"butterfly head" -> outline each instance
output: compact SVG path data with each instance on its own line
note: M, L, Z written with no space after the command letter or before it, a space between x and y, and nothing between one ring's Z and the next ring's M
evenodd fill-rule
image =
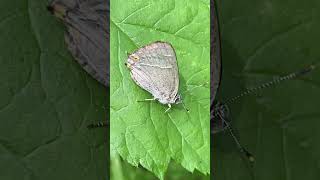
M216 133L225 130L225 129L227 126L226 122L230 121L230 113L228 105L224 103L220 102L216 102L215 104L214 102L214 106L215 107L211 108L211 121L213 128L213 133Z

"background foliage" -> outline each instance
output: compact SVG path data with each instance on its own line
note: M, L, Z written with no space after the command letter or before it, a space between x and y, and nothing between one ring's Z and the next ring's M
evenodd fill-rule
M106 119L109 93L86 73L82 69L73 59L65 47L63 34L64 26L45 9L49 2L42 0L19 1L15 0L1 0L0 5L0 122L0 180L7 180L24 179L37 180L50 179L54 180L59 179L104 179L106 175L108 151L107 133L102 129L90 131L85 126L95 121L102 121Z

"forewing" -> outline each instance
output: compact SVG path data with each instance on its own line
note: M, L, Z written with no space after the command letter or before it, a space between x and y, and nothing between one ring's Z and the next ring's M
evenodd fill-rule
M213 17L213 22L211 25L211 35L212 33L211 42L212 46L211 47L211 103L213 103L215 99L216 94L219 86L221 75L221 65L220 46L220 41L219 32L218 21L215 9L213 6L213 12L214 10Z
M107 28L109 19L107 17L109 9L107 1L101 0L94 0L90 1L82 0L56 0L51 3L51 5L58 4L62 5L66 8L68 12L63 20L67 27L67 31L65 37L66 43L70 51L74 57L77 62L94 78L103 84L103 85L108 86L109 80L109 44L108 46L109 34Z
M221 66L220 45L219 29L218 25L217 12L214 6L213 9L213 14L212 18L214 23L212 23L211 28L211 35L212 33L211 40L211 45L212 43L211 50L211 101L210 109L211 113L211 119L212 133L216 133L224 129L224 124L222 119L216 116L214 119L214 114L221 113L216 110L220 109L218 104L216 104L215 99L215 97L217 93L219 87L221 75Z
M174 99L178 91L179 85L178 69L177 65L176 56L174 50L170 44L162 42L156 42L141 48L137 50L134 54L138 56L139 60L134 66L131 71L133 78L140 86L152 94L156 98L163 101L168 103Z

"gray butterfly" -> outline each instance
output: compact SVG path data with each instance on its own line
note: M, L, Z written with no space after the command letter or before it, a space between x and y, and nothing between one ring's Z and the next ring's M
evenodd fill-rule
M108 28L109 20L109 9L108 2L105 0L53 0L47 8L56 16L62 20L67 27L67 31L65 35L65 40L69 50L76 60L83 68L86 71L94 78L105 86L109 86L109 32Z
M141 48L129 55L126 65L130 70L131 77L136 83L138 85L153 95L153 99L145 99L148 100L157 100L163 104L168 104L169 108L164 112L166 112L171 108L171 104L176 104L181 103L181 97L178 92L179 88L179 76L177 63L176 56L175 52L171 44L164 42L155 42Z

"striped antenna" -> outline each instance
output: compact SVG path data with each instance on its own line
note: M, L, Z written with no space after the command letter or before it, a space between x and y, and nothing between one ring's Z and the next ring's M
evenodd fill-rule
M310 72L316 68L316 65L314 64L311 65L299 71L292 73L289 74L285 76L283 76L272 81L267 82L260 85L256 87L248 89L237 96L231 98L226 101L225 100L225 104L231 104L238 100L239 99L245 96L253 93L262 89L263 89L279 84L284 81L293 79L304 75Z
M315 66L317 65L311 65L306 68L296 72L287 75L266 83L263 83L262 85L249 89L245 91L239 95L232 98L228 100L224 103L215 105L215 106L213 110L215 111L212 117L212 114L211 117L212 119L219 118L225 126L229 132L231 136L235 142L240 152L246 156L250 163L254 163L255 160L253 155L241 145L238 139L235 135L232 128L231 127L230 123L225 119L225 115L228 115L228 106L226 105L233 103L242 97L250 94L256 91L276 85L284 81L296 78L304 75L310 72L317 67Z

